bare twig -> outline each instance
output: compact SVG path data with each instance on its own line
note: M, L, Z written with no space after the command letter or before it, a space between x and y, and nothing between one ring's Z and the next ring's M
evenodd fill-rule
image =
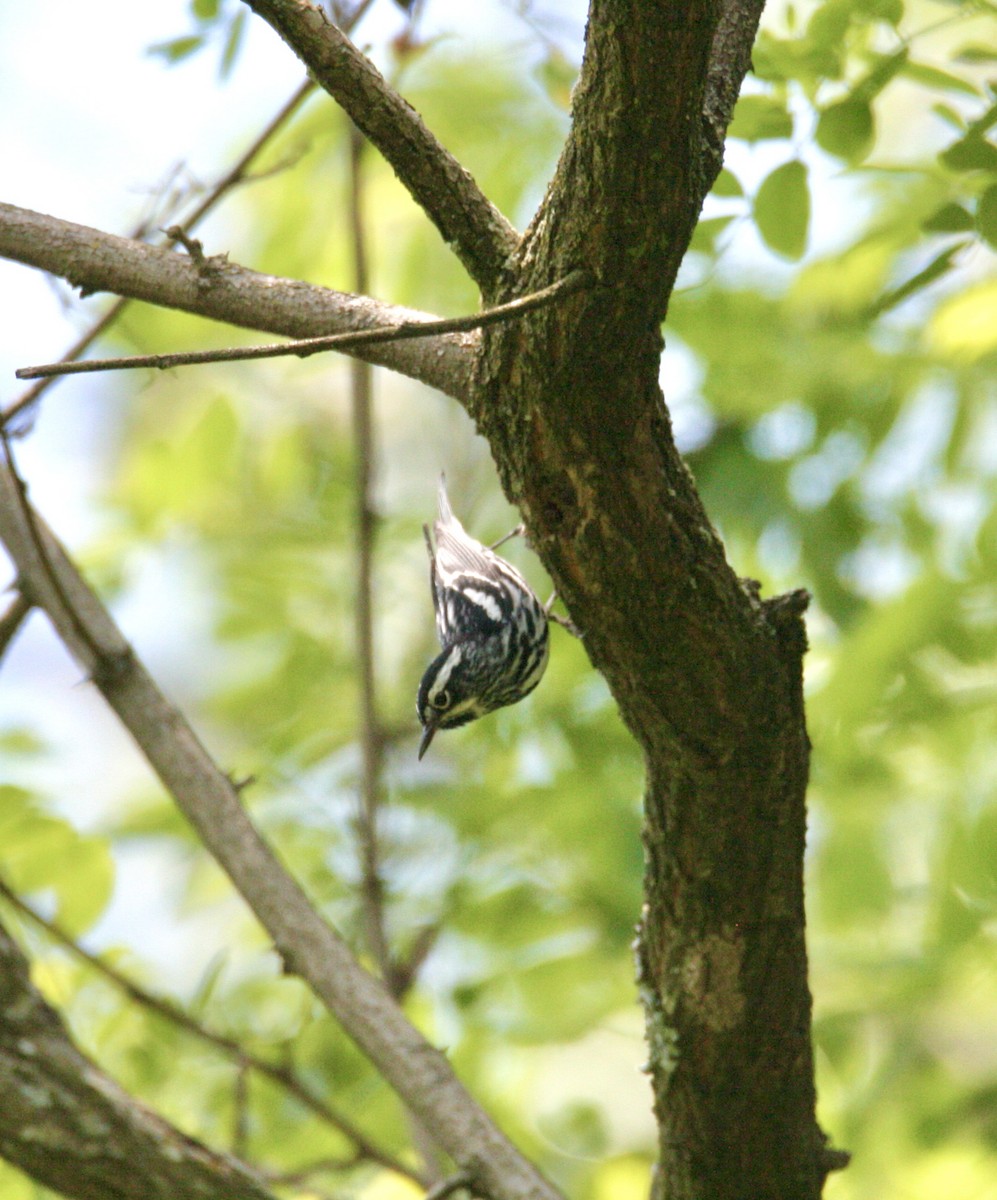
M252 824L241 804L238 791L210 757L181 713L163 696L95 594L90 589L39 516L32 523L44 542L46 556L74 610L70 620L46 570L40 567L34 536L17 499L18 484L5 464L0 464L0 536L35 602L47 612L58 633L126 727L201 838L271 936L287 970L304 978L438 1143L492 1200L560 1200L560 1193L506 1138L457 1078L445 1056L424 1039L380 983L361 968L337 933L317 912ZM107 660L123 662L125 668L111 675L98 668Z
M258 136L223 178L217 182L206 197L183 222L184 229L189 232L196 228L200 223L230 191L244 181L251 165L272 139L297 111L315 89L315 83L309 78L304 81L264 127Z
M6 610L0 617L0 661L6 653L8 648L30 612L32 604L22 589L16 588L15 593Z
M310 1184L314 1175L326 1172L342 1172L358 1165L357 1159L326 1157L292 1170L264 1170L263 1174L269 1184L288 1187L299 1187ZM312 1187L307 1186L308 1195L320 1194Z
M220 362L259 360L294 355L302 358L329 350L350 351L367 346L476 330L521 316L580 290L591 281L586 271L578 270L549 286L524 296L475 314L436 320L405 321L380 328L250 347L233 347L207 351L122 357L80 362L61 362L17 369L16 376L21 379L139 368L170 369L181 366Z
M388 84L373 65L322 11L305 0L245 0L249 7L273 27L387 161L486 295L493 294L506 272L508 260L520 239L516 231L481 191L470 174L434 137L411 106Z
M455 1192L462 1189L469 1189L472 1182L471 1177L465 1173L459 1173L441 1181L427 1192L423 1200L444 1200Z
M357 823L361 860L361 900L368 947L387 987L396 996L392 956L386 930L384 884L381 872L377 823L381 794L382 747L377 713L373 609L373 562L375 527L372 493L376 454L372 412L373 373L370 365L354 359L351 369L357 519L356 538L356 584L355 613L360 692L360 738L362 765ZM355 291L364 295L369 289L366 237L364 220L362 163L364 136L349 122L350 169L347 207Z
M437 942L442 931L442 924L436 923L421 929L418 933L404 958L395 957L394 964L393 977L398 996L402 997L412 987L420 970ZM382 729L382 744L387 744L387 737Z
M239 1157L246 1157L249 1132L249 1096L248 1092L249 1072L249 1065L244 1059L236 1063L232 1152Z
M235 1061L241 1067L248 1067L281 1086L318 1118L354 1143L359 1157L379 1164L416 1182L425 1182L419 1174L370 1140L353 1122L326 1103L289 1067L272 1063L247 1050L236 1040L212 1031L172 1001L147 990L102 958L90 952L65 931L59 923L43 916L25 901L0 877L0 895L10 906L37 926L72 955L124 993L128 998L196 1038L212 1046Z

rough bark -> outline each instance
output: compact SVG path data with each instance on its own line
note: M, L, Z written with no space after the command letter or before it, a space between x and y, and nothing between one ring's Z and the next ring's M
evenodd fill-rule
M576 92L572 131L548 194L519 251L517 289L527 290L571 267L589 269L603 285L560 309L490 333L472 411L490 443L509 496L522 507L532 538L646 757L646 904L639 939L639 965L662 1150L655 1193L675 1200L805 1200L819 1196L826 1168L815 1118L802 880L808 750L801 695L804 594L761 603L754 588L734 575L676 448L658 382L661 320L705 193L719 169L716 122L727 123L740 80L709 81L712 48L747 67L743 39L735 53L730 29L754 30L743 11L724 11L722 36L717 36L718 9L706 4L595 1L591 7L586 59Z
M273 1195L250 1168L229 1156L210 1150L137 1103L75 1047L59 1015L48 1005L31 983L26 958L4 928L0 928L0 1154L49 1188L82 1200L273 1200Z

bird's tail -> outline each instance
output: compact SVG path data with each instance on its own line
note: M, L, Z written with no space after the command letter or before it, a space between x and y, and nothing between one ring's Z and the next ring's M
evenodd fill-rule
M449 501L446 486L445 474L441 473L438 490L439 524L446 526L449 525L460 524L455 517Z

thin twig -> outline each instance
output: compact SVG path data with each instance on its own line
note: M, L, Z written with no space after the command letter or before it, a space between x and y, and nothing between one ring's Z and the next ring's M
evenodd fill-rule
M0 896L69 952L115 986L133 1001L230 1057L242 1066L248 1067L283 1087L317 1117L353 1142L361 1156L417 1182L425 1182L418 1173L375 1144L347 1118L333 1109L319 1097L287 1066L271 1063L248 1051L236 1040L211 1031L172 1001L148 991L102 958L89 952L56 922L43 916L27 903L0 877Z
M367 944L387 989L399 1000L414 980L415 970L404 971L394 956L388 936L386 902L378 823L384 797L383 776L384 742L377 705L373 581L376 523L373 496L377 451L373 409L373 370L370 364L354 358L351 365L357 519L355 611L360 690L360 736L362 767L356 824L361 860L361 901ZM355 292L365 295L369 290L367 235L365 219L363 159L367 143L362 133L350 121L348 131L350 159L348 208ZM407 1111L415 1145L424 1165L424 1173L432 1180L439 1175L437 1146L411 1110Z
M245 1058L236 1062L232 1151L237 1157L246 1158L249 1130L249 1105L248 1082L249 1064Z
M246 361L296 355L303 358L326 350L349 350L372 344L432 337L442 334L475 330L521 316L581 290L591 283L591 275L583 269L578 269L545 288L475 314L424 322L403 322L372 329L249 347L231 347L208 351L132 356L67 363L54 363L22 368L15 372L18 379L33 379L53 376L138 368L171 369L180 366L219 362Z
M5 612L0 617L0 661L2 659L10 645L32 608L32 603L22 588L16 588L15 593Z
M183 224L185 230L192 231L233 188L243 181L252 162L315 89L314 81L307 79L273 117L234 165L212 188ZM63 362L75 361L114 323L131 300L127 297L120 297L111 306L63 355ZM23 412L36 402L57 376L50 374L39 378L38 382L10 405L0 415L0 426L4 426L14 417ZM165 244L174 244L176 239L167 236Z
M423 1200L444 1200L454 1192L464 1188L469 1189L472 1182L471 1176L467 1173L462 1172L440 1181L427 1192Z
M396 994L392 957L386 930L384 883L381 872L377 824L381 793L382 750L377 711L373 615L373 562L375 527L372 493L376 454L372 410L373 370L369 364L355 358L350 365L354 439L356 510L356 586L355 613L360 691L360 739L362 755L362 772L356 825L361 853L361 900L368 947L389 990ZM369 289L367 242L364 219L362 159L365 139L350 121L348 131L349 153L348 217L355 292L365 295Z
M261 131L257 137L231 169L214 187L211 192L183 223L184 230L192 231L227 193L243 181L252 163L274 136L287 122L315 89L314 81L308 77L296 90Z
M358 1165L356 1158L340 1158L326 1157L292 1170L273 1170L263 1169L261 1173L268 1184L281 1186L298 1187L309 1184L312 1176L327 1172L343 1172ZM307 1192L312 1193L313 1189L309 1187Z
M108 291L281 338L309 338L339 331L382 328L394 324L434 320L432 315L315 285L254 272L229 261L223 266L213 258L209 275L185 255L0 202L0 256L67 278L76 286ZM360 348L353 353L427 384L466 404L472 388L473 365L478 353L477 337L459 332L428 340L392 342Z

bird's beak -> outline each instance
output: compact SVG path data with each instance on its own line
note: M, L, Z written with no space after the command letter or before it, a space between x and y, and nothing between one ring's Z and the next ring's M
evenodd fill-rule
M418 752L418 758L420 761L428 749L436 731L437 726L433 724L427 724L423 730Z

